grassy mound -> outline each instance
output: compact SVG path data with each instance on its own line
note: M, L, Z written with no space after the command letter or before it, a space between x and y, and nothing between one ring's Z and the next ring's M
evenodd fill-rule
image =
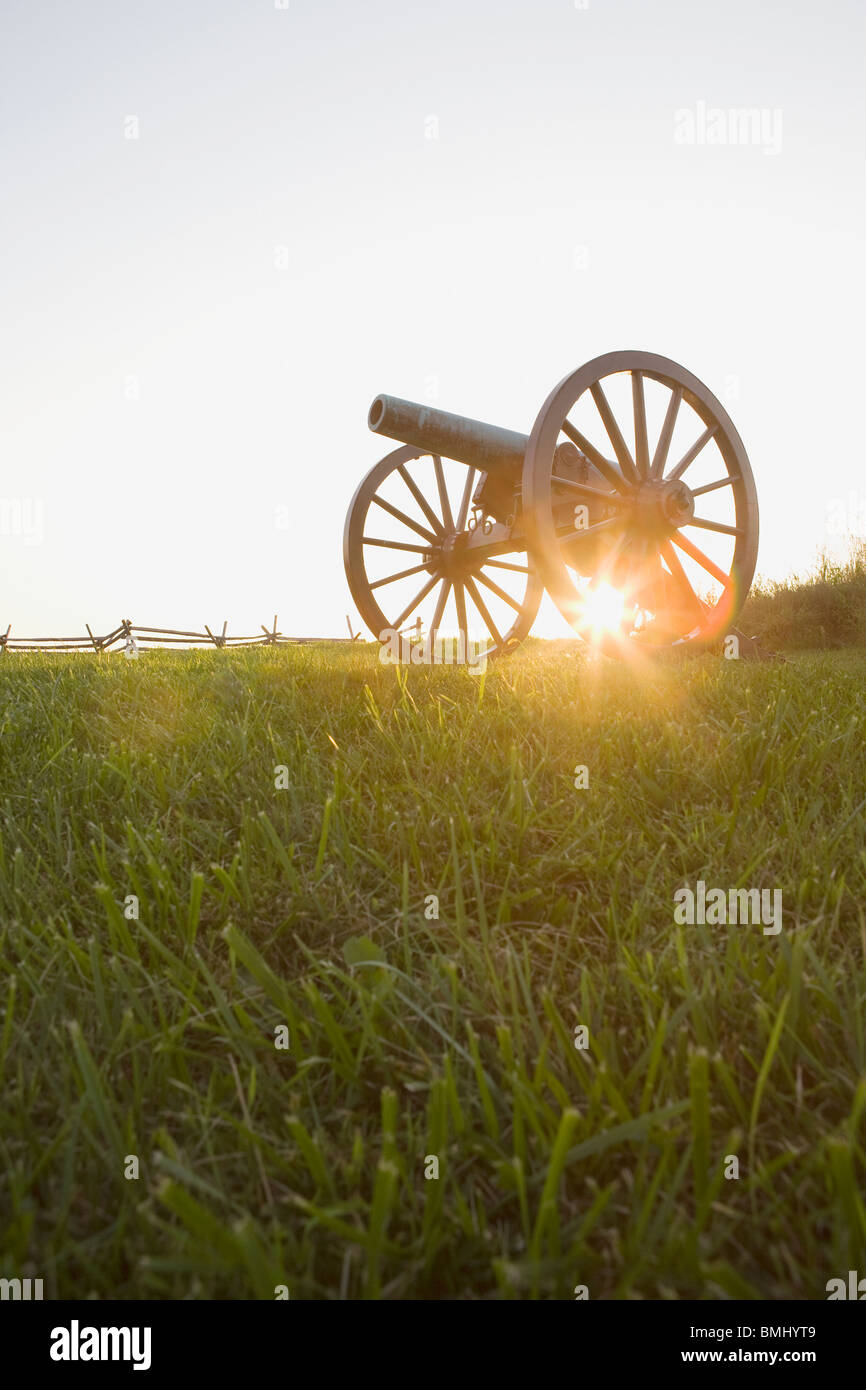
M753 586L738 622L745 632L757 634L767 646L795 650L829 649L866 644L866 542L859 542L847 560L835 561L825 556L820 560L812 573L802 577L796 575L782 581L759 581Z

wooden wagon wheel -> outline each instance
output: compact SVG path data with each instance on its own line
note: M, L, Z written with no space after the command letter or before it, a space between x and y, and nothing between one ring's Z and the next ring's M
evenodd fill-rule
M745 448L724 407L697 378L670 359L644 352L624 351L599 356L563 379L551 393L537 417L526 452L523 476L524 517L529 543L546 586L563 615L582 636L593 637L604 650L621 654L631 646L665 647L683 643L703 644L726 634L741 607L754 574L758 541L757 493ZM556 446L567 438L592 469L593 485L557 475ZM570 514L581 510L584 526L577 530Z
M395 641L391 634L399 633L400 660L411 661L413 649L409 631L422 625L428 635L450 636L446 612L450 599L451 631L463 634L463 641L479 642L478 651L491 658L511 651L528 635L544 590L535 565L524 552L502 542L479 545L476 535L471 550L467 544L476 529L470 516L472 493L479 476L474 468L448 460L447 470L441 457L406 445L393 451L374 466L362 480L350 504L344 531L344 565L350 591L363 620L380 641Z

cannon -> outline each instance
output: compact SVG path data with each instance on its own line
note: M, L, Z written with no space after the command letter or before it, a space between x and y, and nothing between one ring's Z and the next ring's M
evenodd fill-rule
M401 660L411 658L413 634L483 640L486 657L509 653L528 635L546 590L573 630L611 654L712 643L730 631L754 576L758 541L758 498L746 450L725 408L701 381L669 358L645 352L621 351L599 356L565 377L545 399L529 436L388 395L376 396L368 413L369 430L401 443L368 471L353 496L344 527L344 565L350 590L362 619L380 641L398 639Z

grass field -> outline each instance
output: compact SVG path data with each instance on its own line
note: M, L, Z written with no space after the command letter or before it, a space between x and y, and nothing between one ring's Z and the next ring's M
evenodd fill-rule
M370 646L73 658L11 655L0 658L0 801L0 1275L44 1277L46 1297L271 1299L283 1284L293 1298L569 1298L584 1284L591 1298L824 1298L827 1280L866 1269L866 1044L865 653L861 650L761 665L703 657L641 671L532 643L479 679L451 669L384 668ZM770 936L758 925L675 925L674 892L694 883L782 890L783 930Z

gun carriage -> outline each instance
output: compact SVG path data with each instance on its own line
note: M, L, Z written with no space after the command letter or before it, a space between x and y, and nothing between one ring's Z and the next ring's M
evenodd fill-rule
M403 660L410 657L411 632L424 626L429 636L481 633L488 657L510 652L529 632L546 589L573 629L611 652L709 643L727 633L747 594L755 569L758 539L758 499L746 450L725 408L700 380L668 358L635 350L600 355L564 378L544 401L529 436L383 394L369 408L368 428L401 444L377 463L361 481L349 508L344 531L344 563L351 593L365 623L380 641L399 633Z

